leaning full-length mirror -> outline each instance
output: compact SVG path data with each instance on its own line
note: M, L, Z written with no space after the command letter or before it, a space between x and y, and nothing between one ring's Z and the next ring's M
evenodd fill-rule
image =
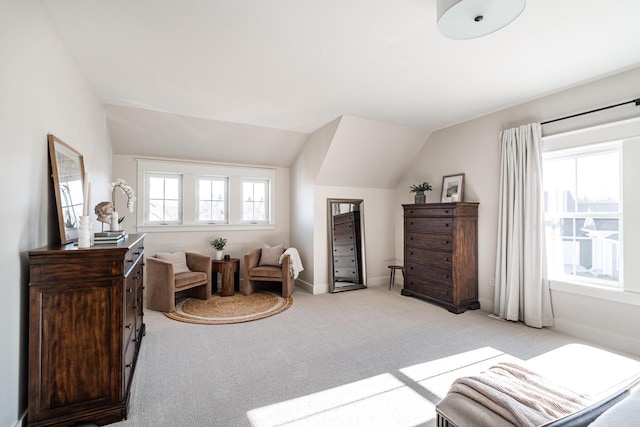
M84 164L82 155L59 139L52 135L48 135L49 151L51 161L53 184L56 202L61 244L66 244L77 240L79 225L79 217L82 213L84 201L83 195Z
M363 199L327 199L329 246L329 292L336 292L366 288L366 275L364 243Z

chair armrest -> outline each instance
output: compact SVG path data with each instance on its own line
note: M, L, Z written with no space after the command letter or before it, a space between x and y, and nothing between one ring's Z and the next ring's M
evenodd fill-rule
M191 271L203 272L210 275L211 271L211 258L208 256L190 252L186 252L186 257L187 265Z
M245 269L249 270L250 269L258 266L261 254L261 249L256 249L246 254L245 255L244 259L245 263Z
M171 283L171 288L173 288L174 284L173 264L167 261L152 257L147 257L145 262L146 266L146 270L145 277L147 282L158 283Z
M283 279L287 277L290 277L290 256L291 255L287 254L282 257L282 265L281 263L282 271L282 275Z
M207 276L208 287L211 288L212 278L212 273L211 258L208 256L190 252L186 252L187 265L191 271L204 272Z

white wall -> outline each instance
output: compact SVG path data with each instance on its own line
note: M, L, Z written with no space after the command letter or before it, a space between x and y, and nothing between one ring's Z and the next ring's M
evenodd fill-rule
M288 168L276 168L276 199L274 204L276 224L275 229L261 229L249 230L209 229L197 231L172 231L148 232L145 241L145 249L147 256L159 252L169 252L186 250L204 254L213 257L215 252L210 246L210 241L219 236L228 239L224 252L232 257L241 259L241 270L244 255L251 250L260 247L265 243L273 245L282 243L289 246L289 176L290 172ZM134 188L137 196L142 194L140 189L136 187L137 179L136 156L113 154L113 179L122 178ZM124 229L131 233L137 232L136 225L136 217L139 206L140 198L133 213L126 211L120 214L126 216L122 224ZM119 194L123 201L117 201L117 205L122 206L126 205L124 195Z
M107 196L111 165L111 143L105 127L103 107L90 88L84 76L61 42L44 6L38 1L0 1L0 132L3 166L0 172L4 184L0 186L0 199L6 202L0 214L3 235L0 252L3 293L0 302L0 340L2 347L0 354L0 426L16 426L26 410L26 387L28 284L28 250L44 246L59 238L48 170L47 134L52 133L84 155L85 165L93 185L93 201Z
M489 286L489 278L494 276L496 243L500 148L499 143L499 134L502 130L527 123L552 119L632 99L640 95L637 91L640 80L640 68L638 68L542 98L505 110L434 132L397 188L397 201L409 203L408 186L424 179L434 184L434 192L428 196L428 201L439 201L442 176L462 172L466 174L464 200L479 202L479 297L482 309L491 311L493 307L493 288ZM613 302L553 290L552 295L557 329L605 345L640 354L640 307L622 302ZM626 106L600 113L543 126L543 134L547 135L596 124L640 115L640 108L633 106ZM402 258L402 211L398 208L396 218L396 253ZM636 169L625 171L625 181L630 182L639 182L640 170ZM625 217L625 224L637 223L637 217L632 215ZM627 256L637 260L640 254L627 254Z
M312 293L318 293L314 288L314 273L316 264L314 247L316 238L314 233L315 221L314 190L315 180L341 120L338 118L314 132L309 138L291 168L291 191L290 195L291 213L291 245L297 248L300 254L304 269L298 277L297 284Z

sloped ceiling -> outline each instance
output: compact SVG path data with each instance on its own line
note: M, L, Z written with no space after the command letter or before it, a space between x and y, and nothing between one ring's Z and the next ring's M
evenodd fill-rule
M68 49L80 64L98 97L110 108L109 120L116 152L125 150L162 155L176 149L165 145L179 143L181 152L206 156L215 151L231 160L254 151L268 159L273 146L257 137L243 145L241 137L256 133L239 129L233 145L225 141L230 127L219 122L308 134L343 115L389 124L432 131L640 65L639 0L540 0L530 1L515 22L497 32L478 39L463 41L446 40L436 30L436 0L178 0L43 0ZM135 109L162 113L154 116L155 126L172 129L176 138L141 138L150 114ZM283 143L277 150L285 160L297 156L296 144ZM177 134L186 116L199 123L186 125L184 137ZM222 135L199 134L201 126ZM269 141L275 133L265 129ZM200 120L216 121L210 127Z
M343 116L326 154L315 183L319 185L365 187L371 188L394 189L402 176L412 163L429 136L429 132L423 130L386 124L349 116Z
M105 105L114 153L219 162L290 167L309 136L305 133L212 120L159 112L136 108L112 105Z

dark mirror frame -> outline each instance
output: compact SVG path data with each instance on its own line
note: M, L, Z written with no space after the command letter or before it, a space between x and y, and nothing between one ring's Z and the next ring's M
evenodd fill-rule
M329 198L327 201L329 277L329 289L330 293L366 288L366 269L364 221L364 204L362 199L337 199Z
M83 188L85 173L83 156L76 150L53 135L48 134L49 153L52 175L61 244L67 244L77 241L79 225L79 217L82 213L83 205Z

